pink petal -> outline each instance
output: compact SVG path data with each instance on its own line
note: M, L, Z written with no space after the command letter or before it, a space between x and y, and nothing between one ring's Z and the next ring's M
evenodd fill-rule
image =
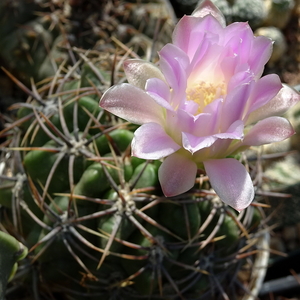
M214 135L216 137L220 139L242 139L244 136L244 122L240 120L238 120L231 124L231 125L226 131L222 133L218 133Z
M275 97L266 104L253 112L250 114L247 120L247 124L251 124L268 117L273 116L278 116L282 115L290 108L300 101L300 95L298 92L286 85L283 85L282 89L279 92Z
M216 114L218 119L218 116L223 103L223 99L221 98L217 98L219 99L216 99L210 103L206 105L203 111L203 113L207 113L215 116ZM218 120L214 120L215 123Z
M192 115L195 115L197 113L199 106L196 102L192 101L186 101L181 103L183 104L178 108L181 109Z
M242 145L257 146L281 141L293 135L295 132L292 126L288 120L284 118L273 116L275 117L270 117L262 120L255 124L246 135L243 141Z
M164 127L167 133L172 137L175 142L181 145L181 137L182 127L188 126L189 123L188 116L184 119L180 118L178 114L179 109L176 114L174 112L170 110L166 110L165 123L165 127ZM186 113L185 111L186 115L189 115Z
M217 99L207 105L206 106L203 111L203 114L210 114L211 116L211 120L208 127L208 124L205 126L210 132L215 133L219 131L220 126L220 122L222 122L221 114L222 112L223 103L223 99L222 98L218 98L220 99Z
M212 131L214 128L215 115L213 115L206 113L202 113L196 116L192 115L188 111L181 109L177 109L177 115L168 110L167 114L166 123L168 127L168 133L175 139L176 135L176 141L181 144L182 137L185 136L186 145L185 143L186 148L190 150L189 146L190 148L197 145L192 141L190 146L188 135L193 139L194 136L196 140L200 136L200 140L202 141L202 137L212 136L215 132ZM182 132L184 135L182 136Z
M220 66L221 68L220 62L222 61L221 57L222 57L224 51L223 47L217 44L212 41L206 36L200 47L196 51L191 63L193 69L189 78L189 82L195 82L195 80L199 80L199 77L203 77L206 81L214 82L223 81L223 75L220 71Z
M162 73L159 68L158 68L154 65L148 62L142 60L134 59L129 59L131 60L126 60L124 63L124 68L128 82L144 90L146 82L149 78L158 78L164 81L165 81L164 77Z
M145 87L147 92L158 104L167 109L173 111L173 109L169 102L170 102L170 96L171 98L170 89L165 82L159 79L155 78L150 78L152 79L147 80L146 87Z
M194 54L197 48L191 49L191 47L189 47L191 37L190 36L190 35L193 30L197 25L199 21L195 18L187 16L185 16L179 20L173 32L173 36L172 37L174 46L175 45L188 54L189 57L193 57ZM203 39L199 39L199 44L200 42Z
M147 93L140 89L132 85L124 83L124 84L117 85L112 87L105 92L100 100L100 106L106 110L114 114L119 117L136 124L141 124L150 122L161 123L164 118L163 114L165 110L153 100Z
M154 123L147 123L138 128L134 133L134 137L132 141L132 155L140 158L147 159L160 159L169 155L175 152L181 148L181 146L174 142L172 138L168 135L166 133L162 127L158 124Z
M282 85L278 75L276 74L269 74L259 79L253 89L249 102L250 108L249 106L248 112L250 113L255 110L269 102L272 99L276 96L282 87Z
M184 132L182 134L182 141L183 147L191 153L193 154L198 151L204 148L210 147L211 146L219 139L239 139L239 140L243 138L244 134L243 135L244 126L243 122L240 120L238 120L232 124L226 131L226 132L214 134L203 136L196 136L192 134ZM209 121L207 121L209 128ZM214 146L214 148L219 148L215 146Z
M229 80L227 88L227 92L228 94L232 92L237 88L242 85L249 84L253 81L254 83L255 81L255 79L252 73L245 69L243 69L240 71L238 73L236 69L235 72L229 79ZM243 65L246 67L247 67L247 65Z
M267 63L271 56L273 47L272 44L272 40L269 38L262 36L258 36L256 37L255 37L248 61L248 62L252 72L253 71L256 76L256 78L258 78L262 75L264 68L265 64Z
M182 50L175 46L171 44L167 44L159 53L160 57L160 67L164 75L166 80L173 91L172 103L170 104L175 108L179 106L181 101L185 99L185 93L187 85L187 70L189 67L189 60L186 54Z
M222 26L223 27L227 26L226 25L226 21L224 16L217 6L215 6L212 2L208 0L203 0L205 1L200 1L199 4L194 11L193 10L192 16L202 18L207 15L210 14L217 19Z
M146 86L146 90L148 93L155 94L167 100L169 99L170 95L170 89L168 85L163 81L157 78L152 78L148 80L147 81Z
M183 193L191 189L194 185L197 171L197 167L195 163L187 157L178 153L174 153L166 158L163 162L159 169L158 175L159 179L163 192L166 197L170 197L178 195Z
M179 20L179 21L173 32L173 44L180 48L187 54L191 61L192 61L198 48L202 46L203 41L207 42L205 38L209 38L210 43L213 39L214 35L214 43L217 43L218 39L218 34L222 34L223 28L220 24L215 18L210 15L208 15L203 18L197 18L189 16L185 16Z
M160 61L160 69L161 67L161 60L166 61L172 66L176 69L177 65L180 64L181 68L186 72L187 72L190 66L190 62L189 57L188 57L186 52L184 51L179 47L173 44L169 43L163 47L159 53ZM164 75L166 74L163 71Z
M207 148L211 146L217 139L218 138L212 135L210 136L198 137L188 133L182 133L182 143L184 148L192 154L204 148Z
M241 120L243 117L245 110L247 106L247 102L248 100L254 85L254 81L252 81L252 82L238 86L234 89L233 89L231 93L228 94L224 102L222 110L222 116L221 129L223 132L226 131L229 126L237 120Z
M208 38L207 37L207 33L201 32L196 34L199 41L198 45L195 45L195 47L190 47L188 54L189 54L189 58L191 62L191 69L195 74L195 68L201 69L200 68L206 64L206 65L210 65L215 60L211 60L211 55L209 51L210 49L214 52L216 52L214 48L212 46L212 41ZM220 56L218 52L213 54L218 55L214 57L216 57ZM219 47L215 42L214 45L215 46ZM191 38L193 38L192 35Z
M231 24L224 29L224 33L221 37L222 41L221 43L228 48L230 48L234 56L239 56L239 64L248 64L249 55L250 55L253 43L254 38L253 33L248 23L244 22L236 22Z
M236 73L236 69L239 63L239 59L238 56L228 56L227 58L226 56L220 64L221 69L226 83L228 83L229 79L231 79L234 74Z
M202 113L192 118L193 121L188 123L189 127L186 126L185 130L182 131L184 131L192 134L196 136L202 137L210 135L212 135L216 132L213 131L216 116L212 114L206 113ZM180 114L181 118L183 114Z
M178 123L179 123L177 127L178 128L183 132L191 134L197 137L202 137L209 136L214 134L219 131L214 131L217 120L218 114L202 113L195 116L194 116L190 114L186 111L180 109L177 111Z
M204 164L206 172L209 177L211 185L218 195L222 201L229 205L238 211L242 210L249 206L252 201L254 197L254 190L251 178L249 174L246 170L244 166L238 161L232 158L226 158L222 159L214 159L205 161Z

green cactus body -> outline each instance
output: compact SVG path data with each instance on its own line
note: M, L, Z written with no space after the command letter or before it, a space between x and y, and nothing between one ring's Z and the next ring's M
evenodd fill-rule
M154 164L148 164L145 162L137 166L134 171L130 180L131 183L135 183L134 188L139 189L137 188L152 187L156 187L158 183L158 177L157 173L158 171L158 167Z
M203 197L194 192L175 198L168 199L162 196L158 181L158 171L161 161L147 161L130 156L130 145L133 138L133 133L122 120L116 120L96 107L93 97L75 97L81 90L79 81L67 81L61 103L51 100L55 108L49 120L42 121L43 107L34 101L35 112L30 101L26 108L22 107L18 115L20 119L29 116L29 123L21 123L22 143L27 146L20 153L25 172L25 185L31 197L22 197L23 208L28 201L27 210L23 211L21 220L31 225L24 231L24 238L31 250L33 262L39 264L41 281L37 286L54 286L60 294L69 293L75 300L88 294L92 300L102 296L110 300L115 294L118 299L142 299L146 296L150 299L161 299L179 297L190 300L210 292L211 274L220 274L213 278L226 286L235 272L235 268L225 268L228 262L246 240L237 224L241 221L248 230L257 230L259 226L259 219L250 214L239 220L237 215L218 201L207 195ZM11 203L15 193L7 188L15 185L7 180L0 184L1 203L9 211L14 209ZM37 146L30 146L29 138L34 140L34 135L30 124L38 115L40 119L37 125L46 142ZM60 289L63 284L66 290Z
M133 133L131 131L124 129L119 129L112 131L109 133L101 136L95 140L98 149L100 154L103 155L110 153L111 149L110 150L110 145L112 145L123 152L129 146L131 142L133 137Z
M172 264L167 261L166 256L176 260L180 251L176 250L167 250L168 243L175 241L175 238L171 236L167 233L153 226L146 224L145 229L153 236L154 240L152 240L138 232L136 232L129 237L129 241L139 246L140 249L130 249L124 250L126 254L134 255L143 259L137 261L133 264L129 259L123 259L121 262L125 271L129 276L137 272L142 269L144 269L140 274L133 279L134 280L137 291L144 295L148 295L154 292L158 287L158 275L163 272L162 269L169 270ZM166 250L161 249L156 243L158 242L162 244L166 247Z
M249 243L248 239L255 238L261 227L259 210L247 209L248 213L238 215L223 204L210 189L209 181L196 186L187 193L173 198L164 197L158 182L158 171L162 161L149 161L131 156L131 144L134 134L132 129L137 127L113 116L98 107L98 98L114 82L124 82L124 72L120 66L126 57L136 58L137 54L129 50L134 45L131 32L122 41L130 40L125 44L115 41L120 49L107 44L107 35L102 32L104 41L100 39L98 47L106 51L66 48L72 52L75 64L63 63L55 75L33 86L26 103L15 105L18 109L14 123L4 132L7 138L5 151L11 155L14 164L7 164L4 174L0 174L0 211L4 227L15 232L29 249L28 262L18 269L15 292L19 298L7 293L6 300L49 299L106 299L110 300L177 299L220 299L225 293L230 300L245 292L240 288L236 290L231 288L242 284L236 274L245 265L243 255L249 260L255 260L256 246ZM138 11L145 3L140 1L139 5L130 3L121 4L138 10L128 16L148 16L153 6L146 6L146 13ZM115 13L119 20L127 20L118 9ZM32 287L36 294L23 298L29 293L28 286ZM167 26L169 21L165 18L162 23ZM221 283L224 289L215 289ZM22 175L22 184L17 180ZM156 9L155 20L159 18Z
M173 202L167 202L159 204L159 219L161 224L165 226L171 230L176 234L185 240L191 239L195 237L199 228L201 223L201 219L197 204L196 202L188 203L178 203L171 201ZM174 228L174 219L178 220L176 225Z
M4 299L5 292L7 281L12 279L17 270L17 261L18 261L26 257L28 251L26 247L19 242L13 237L6 233L0 231L0 300Z
M82 175L78 183L75 187L74 189L74 193L80 195L84 195L92 197L96 197L100 195L110 187L109 183L105 174L103 170L103 166L99 163L95 162L86 169Z
M74 108L75 102L77 106L78 104L78 129L83 132L87 124L90 119L90 114L95 116L99 115L102 109L99 107L98 102L96 102L93 98L88 96L84 96L65 105L64 112L67 125L70 131L72 131L74 124L73 126L74 114ZM89 133L91 134L95 133L94 134L99 132L99 129L96 129L90 128Z

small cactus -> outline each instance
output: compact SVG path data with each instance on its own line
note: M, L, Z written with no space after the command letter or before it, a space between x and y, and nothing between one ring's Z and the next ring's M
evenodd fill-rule
M15 274L18 268L17 261L21 260L26 257L27 253L27 248L10 235L4 232L0 231L0 299L2 300L6 299L4 298L7 282L11 280Z
M215 195L206 179L202 178L201 183L188 193L170 199L163 196L158 183L157 172L160 162L143 160L130 156L130 145L135 127L103 111L96 100L108 86L109 71L100 63L91 63L92 58L81 55L82 59L64 74L62 65L57 75L38 84L31 90L26 90L30 95L27 102L14 105L19 118L7 126L2 133L7 136L7 144L3 151L12 158L6 160L6 171L12 175L1 175L0 200L5 213L4 226L12 224L29 250L28 258L30 263L17 279L19 296L25 291L28 280L38 268L37 280L29 282L40 295L51 290L52 296L65 294L74 299L81 299L87 294L92 300L98 297L108 299L142 299L146 297L153 299L177 298L192 299L200 296L215 299L221 294L234 295L243 291L239 288L232 290L225 287L242 284L236 275L245 264L244 258L255 258L256 246L245 246L259 235L260 221L263 214L259 207L250 207L239 215L220 201ZM9 293L7 299L14 299Z
M266 0L265 5L267 9L267 16L264 22L265 27L266 26L274 26L280 29L284 29L287 25L290 19L292 12L293 9L295 5L295 1L293 0Z
M267 13L263 0L245 1L247 0L231 0L233 1L225 0L212 0L213 3L221 10L225 17L228 24L235 22L249 22L249 24L253 29L258 28L262 24L266 17Z
M162 0L140 3L141 2L95 1L49 0L36 1L32 0L19 0L9 1L5 0L0 3L0 58L5 63L5 67L24 82L30 85L30 77L40 80L55 74L59 65L65 60L72 59L68 55L68 49L73 46L83 49L95 49L103 52L108 48L113 50L116 40L120 47L131 47L137 56L146 56L148 60L155 58L157 51L166 43L170 41L170 37L176 20L172 9L169 3Z
M4 140L1 151L0 196L1 229L5 229L18 238L29 250L26 260L21 261L16 275L9 284L5 295L7 300L46 299L175 299L245 299L259 292L254 282L258 272L246 277L251 263L263 273L268 256L267 245L259 246L267 232L262 205L256 202L239 214L220 200L212 188L205 173L198 173L194 187L190 191L175 197L164 197L158 181L158 172L161 162L141 159L131 156L131 143L137 126L129 123L103 110L98 105L100 97L112 84L126 81L122 64L125 59L142 56L155 62L155 48L171 39L169 32L173 22L167 15L160 19L158 10L160 1L150 4L145 1L121 3L117 6L110 6L114 1L106 5L100 20L110 20L98 23L92 18L88 20L99 25L101 30L92 33L101 37L91 50L75 47L59 32L58 37L53 37L53 56L63 48L69 53L62 61L58 59L54 74L37 82L33 80L25 85L4 68L5 73L29 96L26 102L14 104L11 109L15 114L3 116L5 127L0 133ZM55 7L68 16L75 16L84 1L41 1L45 10ZM240 155L240 161L245 163L255 178L260 176L260 161L247 161L246 155ZM63 27L73 36L80 33L78 23L76 28ZM162 31L152 31L152 20L158 29L162 26ZM46 68L45 60L36 67L39 72L42 66ZM109 34L115 30L117 36L113 37ZM146 19L154 12L154 19ZM89 40L81 36L83 44ZM125 27L119 24L128 20ZM124 7L131 9L124 14ZM25 22L34 22L31 17ZM256 181L258 191L260 181ZM261 256L264 263L260 265Z

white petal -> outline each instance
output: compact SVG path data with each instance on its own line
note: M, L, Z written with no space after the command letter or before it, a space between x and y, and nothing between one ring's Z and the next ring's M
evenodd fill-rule
M99 105L106 110L114 114L119 117L136 124L141 124L150 122L154 122L159 123L163 122L163 115L164 109L153 100L147 93L140 89L132 85L124 83L124 84L117 85L112 87L105 92L102 97Z
M182 135L182 139L183 147L192 154L204 148L207 148L211 146L217 139L218 138L212 135L210 136L198 137L188 133L184 133L183 131Z
M251 178L249 174L246 170L244 166L238 161L232 158L227 158L223 159L218 159L208 160L204 162L206 172L209 177L211 185L218 195L222 201L229 205L238 211L242 210L249 206L252 201L254 197L254 190Z
M247 119L247 124L251 124L256 122L259 120L272 116L279 116L283 114L288 111L289 107L290 108L300 101L300 94L296 91L290 87L286 85L283 85L282 89L280 90L276 96L265 105L256 110L250 114L248 120Z
M293 135L295 132L292 126L288 120L284 118L274 116L276 117L270 117L262 120L255 124L245 136L244 141L243 139L242 145L257 146L282 141Z
M148 62L142 60L136 59L129 59L131 60L126 60L124 63L124 68L128 82L134 85L139 88L144 89L146 84L146 81L151 78L158 78L164 81L165 81L165 79L163 75L159 69L154 65Z
M166 133L162 127L158 124L154 123L148 123L143 125L135 131L134 138L132 142L132 155L140 158L147 159L160 159L169 155L175 152L181 148L181 146L174 142L172 138L168 135Z
M174 153L165 159L159 169L158 176L159 174L159 179L163 192L166 197L176 196L185 192L194 187L197 170L197 165L191 160L184 156L177 153Z
M226 27L226 22L225 18L223 14L219 9L219 8L215 6L212 2L208 0L203 0L205 1L199 1L199 5L196 8L192 14L192 16L197 17L203 17L209 14L213 15L220 23L223 26L221 27Z

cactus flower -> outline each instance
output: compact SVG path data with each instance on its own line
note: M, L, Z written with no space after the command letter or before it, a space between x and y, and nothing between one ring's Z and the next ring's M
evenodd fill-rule
M247 207L254 198L254 187L249 174L242 163L233 158L235 154L252 146L256 146L284 140L292 135L294 131L289 121L279 116L300 99L298 93L282 83L277 75L273 74L261 77L266 63L269 59L272 51L272 40L261 36L255 37L248 23L238 22L226 26L224 16L210 1L204 0L196 9L191 16L185 16L179 21L174 30L171 43L164 46L159 53L159 66L137 59L129 60L123 63L128 82L111 87L100 100L100 106L110 112L128 121L141 125L135 132L132 144L132 155L140 158L153 160L164 159L159 171L159 178L163 193L168 197L178 195L187 191L194 186L198 169L204 169L210 180L211 185L222 201L239 211Z

